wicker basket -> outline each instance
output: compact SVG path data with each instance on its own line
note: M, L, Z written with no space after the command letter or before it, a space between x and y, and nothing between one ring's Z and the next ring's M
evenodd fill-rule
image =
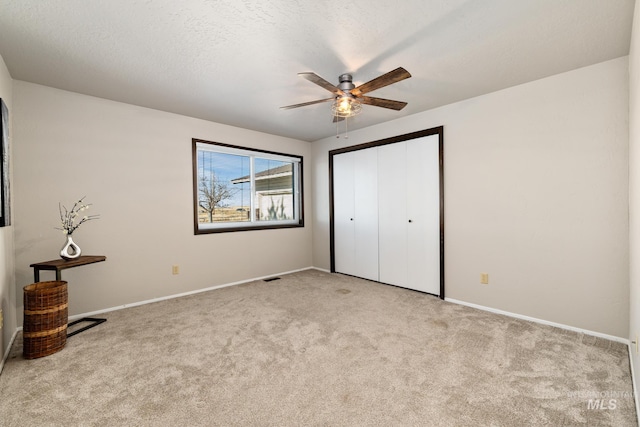
M65 346L67 337L68 309L67 281L49 281L35 283L24 287L24 311L23 334L23 356L28 359L43 357L54 353L60 350Z

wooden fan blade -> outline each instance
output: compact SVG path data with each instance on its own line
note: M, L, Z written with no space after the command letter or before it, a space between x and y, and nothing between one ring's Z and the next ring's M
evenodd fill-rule
M332 101L335 99L333 98L328 98L326 99L325 99L313 101L297 104L286 106L280 107L280 109L291 109L305 106L317 104Z
M376 90L389 85L411 77L411 74L403 68L401 67L396 69L378 77L351 90L351 93L355 96L359 96L366 93Z
M396 110L398 111L404 108L408 104L405 102L385 99L381 98L364 96L356 97L362 104L365 104L385 108Z
M302 73L298 73L299 76L304 78L309 81L337 95L342 95L345 93L337 87L316 74L312 72L304 72Z

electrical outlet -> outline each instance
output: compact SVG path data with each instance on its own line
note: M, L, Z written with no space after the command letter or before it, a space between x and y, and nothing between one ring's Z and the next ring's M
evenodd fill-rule
M177 265L173 265L172 268L172 274L174 275L178 275L179 273L179 266Z
M481 273L480 282L482 284L488 284L489 282L489 277L488 273Z

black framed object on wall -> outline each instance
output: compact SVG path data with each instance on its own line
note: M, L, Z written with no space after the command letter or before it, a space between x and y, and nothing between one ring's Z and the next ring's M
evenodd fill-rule
M0 126L0 134L1 142L0 153L1 157L0 166L0 177L1 181L0 196L0 226L7 226L11 224L10 193L10 162L9 155L10 151L9 142L9 112L7 106L1 98L0 101L0 111L1 115Z

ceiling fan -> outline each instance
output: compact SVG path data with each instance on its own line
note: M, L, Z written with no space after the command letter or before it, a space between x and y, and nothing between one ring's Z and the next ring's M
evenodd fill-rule
M367 82L357 87L353 83L352 74L343 74L339 76L339 85L335 86L313 72L307 72L299 73L298 75L315 84L333 93L334 97L308 102L281 107L281 109L290 109L327 102L333 101L332 110L334 118L334 122L350 117L354 116L361 111L361 104L365 104L399 111L404 108L407 104L406 102L397 101L374 97L364 96L364 94L381 88L411 77L411 73L400 67Z

